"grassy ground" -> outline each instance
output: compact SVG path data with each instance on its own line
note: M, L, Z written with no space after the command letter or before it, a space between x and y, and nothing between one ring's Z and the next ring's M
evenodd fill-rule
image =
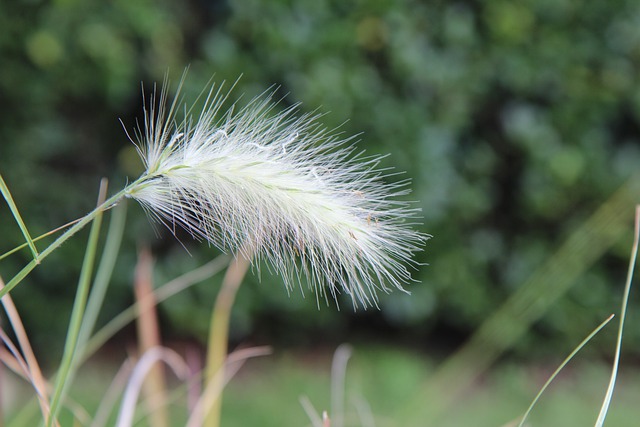
M433 419L433 409L427 401L416 405L414 400L428 383L436 365L426 357L404 350L362 346L355 348L347 366L345 402L345 426L387 427L398 426L505 426L524 412L541 386L555 367L552 362L549 366L502 364L485 376L439 418ZM293 352L275 351L272 356L250 360L225 389L222 425L227 426L261 426L296 427L312 425L299 400L305 395L318 411L331 410L331 349L320 349L315 351ZM578 363L571 364L544 395L530 417L528 426L588 426L594 423L607 385L609 365ZM613 426L636 426L640 408L636 402L640 392L640 369L623 367L607 424ZM78 377L72 396L92 413L113 376L114 367L101 364L93 364ZM184 425L186 418L184 397L179 397L171 407L170 414L176 426ZM5 397L25 396L22 386L7 393L5 380Z
M466 395L445 411L445 416L435 420L431 416L433 411L428 402L418 405L408 405L428 383L430 374L434 371L434 365L424 357L410 352L368 347L356 349L347 369L346 384L346 425L354 426L367 425L359 419L357 406L369 407L377 427L406 426L503 426L514 420L525 411L542 385L556 366L522 366L511 364L503 364L484 377ZM260 362L260 369L251 368L229 386L226 392L224 418L226 425L299 426L311 425L298 401L300 394L307 394L318 410L330 408L330 353L317 358L301 357L285 354ZM569 367L544 395L529 418L529 426L586 426L594 424L607 386L610 367L603 364L580 364ZM637 397L640 393L640 371L624 368L607 424L614 426L636 426L640 409L637 405ZM406 407L423 408L412 413L405 413Z

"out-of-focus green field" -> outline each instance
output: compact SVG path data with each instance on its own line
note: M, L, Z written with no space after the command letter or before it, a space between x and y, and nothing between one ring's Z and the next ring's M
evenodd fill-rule
M549 361L547 365L507 363L499 365L478 381L452 406L438 411L443 415L435 419L429 402L415 402L438 365L427 356L408 351L381 347L356 347L347 365L345 399L345 426L385 427L398 426L506 426L515 421L527 408L542 385L562 360ZM249 360L224 390L222 426L261 426L296 427L312 425L299 400L305 395L319 412L331 409L331 375L332 349L325 348L312 351L296 352L275 350L271 356ZM577 360L566 368L541 398L528 420L527 426L589 426L595 422L607 386L610 367L603 363L587 363ZM635 367L623 367L606 426L636 426L640 410L637 399L640 394L640 371ZM71 394L77 404L84 406L89 414L93 414L114 374L116 366L102 362L91 363L79 376ZM185 388L169 375L174 401L170 406L169 413L174 426L185 426L187 418ZM24 397L23 383L4 393ZM62 417L62 425L71 425L71 419ZM13 402L9 411L14 413L17 402ZM144 420L134 425L147 425ZM115 417L106 425L114 425Z
M429 377L438 366L426 357L405 351L376 348L356 348L347 368L345 426L367 426L365 418L361 420L356 406L369 407L376 426L503 426L513 421L525 411L539 390L561 360L554 361L547 366L509 364L498 366L478 382L453 406L442 411L445 415L437 419L430 417L433 410L428 401L418 404L413 401L429 383ZM319 411L330 408L330 354L325 353L318 355L278 355L260 363L262 369L249 369L228 387L225 399L224 425L249 425L302 426L311 425L298 401L300 395L307 395ZM610 367L604 364L582 364L578 362L567 369L542 397L529 418L528 426L586 426L594 424L608 383ZM623 369L607 422L610 426L636 426L640 410L636 403L640 392L640 371L631 369ZM408 407L423 410L405 412Z

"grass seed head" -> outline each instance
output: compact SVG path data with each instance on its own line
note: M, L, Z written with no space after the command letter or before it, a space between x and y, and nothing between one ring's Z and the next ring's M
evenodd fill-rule
M412 280L408 268L417 264L412 257L428 237L412 228L418 211L399 198L408 193L408 182L384 183L384 172L378 166L381 157L367 157L354 152L352 141L322 127L314 114L297 115L297 105L280 112L268 93L256 98L238 112L221 110L228 96L213 85L204 98L204 106L198 115L185 107L184 119L176 120L177 109L184 106L179 94L169 104L166 83L159 97L154 93L145 114L144 129L140 129L135 143L146 168L141 180L126 195L140 202L150 215L174 231L179 225L195 238L205 240L224 251L235 253L251 246L256 264L265 261L269 268L281 275L287 288L306 280L319 299L336 298L342 292L352 297L354 305L371 306L377 304L376 290L404 289L403 285Z

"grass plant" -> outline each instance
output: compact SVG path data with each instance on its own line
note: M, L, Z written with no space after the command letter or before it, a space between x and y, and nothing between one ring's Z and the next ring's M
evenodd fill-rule
M204 106L200 115L186 107L183 121L175 118L183 102L179 96L168 103L167 86L153 95L145 116L145 127L137 131L135 143L146 169L142 176L108 198L106 179L101 184L96 208L85 216L45 235L32 238L5 181L0 177L0 189L26 242L1 256L0 260L26 247L33 258L0 289L0 295L17 340L17 346L3 330L0 335L8 350L0 352L0 359L32 384L40 412L40 423L48 427L92 423L97 427L108 424L118 400L117 427L131 427L143 416L159 427L172 425L165 405L172 400L159 362L171 368L185 393L194 381L204 384L196 402L190 402L184 426L218 427L225 417L221 410L223 389L247 359L271 353L264 347L228 351L228 329L235 296L250 265L266 264L281 275L287 289L308 282L319 303L342 294L350 295L354 308L377 306L377 291L403 290L411 280L410 268L419 266L412 258L428 237L413 229L417 211L401 198L408 193L406 181L394 185L383 182L390 172L378 169L379 157L365 157L354 152L352 142L317 126L314 115L293 116L297 106L277 113L269 95L255 99L238 111L220 112L228 99L219 86L203 92ZM426 384L412 372L415 390L401 413L426 413L422 425L440 422L440 417L498 356L516 341L527 329L625 230L626 207L636 193L637 181L630 182L602 206L508 302L479 328L468 344L443 364ZM177 227L230 253L158 289L154 289L151 254L141 250L136 277L136 303L95 334L94 329L116 261L125 225L125 199L137 200L153 217L175 232ZM49 255L87 225L91 225L60 365L55 375L45 380L10 294ZM195 375L183 357L162 345L155 309L159 302L217 273L228 266L212 312L206 362ZM83 363L121 327L137 318L140 340L139 352L124 364L93 414L67 396ZM313 397L301 399L313 426L374 425L376 403L370 404L360 396L349 396L346 365L351 355L350 347L340 347L334 356L329 411L319 412L313 408ZM616 383L627 306L638 247L640 208L636 212L635 238L624 294L612 373L596 426L604 425ZM570 359L609 321L611 317L590 334L550 377L520 421L522 426L542 394ZM12 426L33 425L33 403L12 419ZM99 238L104 213L111 210L113 214L104 247ZM35 242L61 231L60 235L39 252ZM96 271L95 265L101 246L103 251Z
M634 237L628 270L621 307L621 311L618 331L610 381L607 390L598 418L596 422L596 427L601 427L604 423L606 417L610 406L616 382L619 366L623 335L630 292L633 280L634 270L636 262L640 237L640 205L636 205L634 228Z
M25 279L34 268L68 239L87 225L91 227L60 367L55 378L50 407L43 407L42 411L47 427L55 426L68 389L72 382L102 303L120 238L109 240L94 292L90 295L103 213L129 198L137 200L150 214L173 230L180 226L197 238L201 238L236 255L226 275L212 315L204 397L201 407L204 426L219 426L221 395L224 377L229 318L236 292L250 264L264 259L281 275L288 289L304 276L319 299L344 293L352 297L354 306L376 305L378 290L400 289L412 279L406 265L417 265L412 257L427 237L413 229L410 221L418 212L397 197L408 193L406 181L398 184L385 184L382 179L387 172L377 169L379 157L363 158L346 145L351 138L341 139L317 125L312 114L294 118L295 106L275 115L270 95L255 99L237 114L219 112L228 97L213 85L205 96L203 111L194 119L190 108L181 122L176 120L175 114L182 101L178 95L169 105L166 84L158 97L155 90L145 114L145 130L138 129L136 145L146 168L142 176L108 199L106 195L106 180L102 181L97 208L74 223L39 253L5 182L0 176L0 189L31 250L32 260L0 290L0 297L5 296ZM150 269L141 261L137 277L143 356L131 373L133 383L125 392L119 425L124 427L132 422L132 407L142 373L150 372L156 389L164 389L162 376L150 366L161 359L178 370L174 357L159 346L157 323L153 321L154 293L151 289ZM122 235L123 220L116 219L117 237ZM155 425L163 425L166 417L158 414Z

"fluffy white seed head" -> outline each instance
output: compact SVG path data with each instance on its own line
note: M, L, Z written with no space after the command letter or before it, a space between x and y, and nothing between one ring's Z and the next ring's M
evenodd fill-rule
M377 304L376 290L403 289L403 285L412 280L408 267L415 267L413 256L428 236L411 229L418 211L397 198L408 193L407 182L391 184L383 182L384 172L378 168L379 157L367 157L354 153L350 138L345 139L319 126L314 115L295 116L296 106L277 113L270 95L256 98L240 111L220 112L227 95L212 86L206 97L201 113L195 117L190 108L182 121L176 121L176 111L182 104L178 96L168 105L165 85L158 100L152 97L150 109L145 112L145 127L139 133L136 145L147 169L126 195L140 202L150 214L173 230L179 225L196 238L205 240L224 251L235 253L250 248L257 266L263 259L270 268L281 275L288 289L306 280L319 299L344 293L351 295L355 307L358 303L365 307Z

